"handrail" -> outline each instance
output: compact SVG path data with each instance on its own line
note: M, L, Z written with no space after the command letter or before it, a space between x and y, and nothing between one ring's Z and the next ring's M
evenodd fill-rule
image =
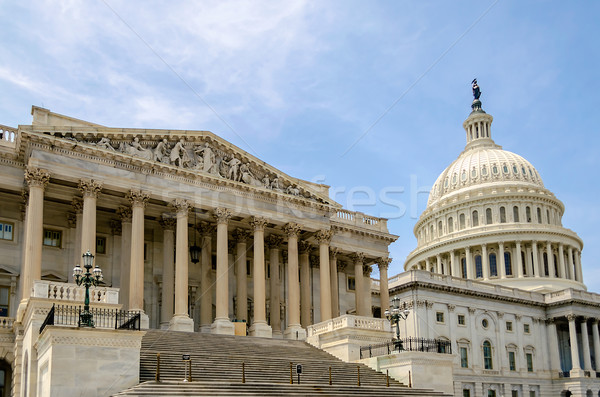
M452 354L451 342L446 340L438 339L430 339L411 337L393 340L383 343L374 345L362 346L360 349L360 358L368 358L391 354L395 352L408 351L415 351L448 354Z
M40 328L39 333L41 334L45 327L49 325L54 325L55 305L54 303L52 307L46 317Z
M140 330L141 326L141 315L139 311L127 311L114 309L96 308L91 308L90 310L95 328L125 330ZM81 327L80 320L80 316L83 310L83 306L59 305L53 304L40 329L40 333L49 325Z

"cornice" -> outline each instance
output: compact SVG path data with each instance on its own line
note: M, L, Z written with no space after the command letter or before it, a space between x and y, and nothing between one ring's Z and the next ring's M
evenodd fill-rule
M378 232L360 227L347 225L343 223L332 220L331 223L331 230L336 231L346 231L356 235L378 239L380 239L390 243L395 242L400 236L389 234L390 233Z

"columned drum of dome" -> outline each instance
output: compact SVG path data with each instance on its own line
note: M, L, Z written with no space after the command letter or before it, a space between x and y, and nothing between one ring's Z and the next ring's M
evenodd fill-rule
M580 259L583 242L576 233L562 226L562 216L566 207L544 185L540 175L533 165L521 156L505 150L492 139L491 126L493 118L482 109L480 100L476 98L472 105L472 111L463 124L467 143L464 150L439 176L431 189L427 206L414 227L414 233L418 240L417 248L409 254L404 266L405 270L420 269L533 291L546 292L569 288L586 289L582 279Z

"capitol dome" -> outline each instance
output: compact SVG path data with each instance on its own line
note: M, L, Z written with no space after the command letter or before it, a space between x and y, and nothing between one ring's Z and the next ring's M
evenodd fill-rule
M463 124L467 142L464 150L438 177L431 189L427 206L413 229L418 243L416 249L408 255L404 270L421 269L445 275L470 279L479 279L486 282L542 292L552 291L567 288L585 289L581 272L580 255L583 243L576 233L562 226L563 204L544 186L541 176L532 164L520 155L504 150L493 141L491 134L492 117L482 109L480 99L476 98L472 105L472 111Z

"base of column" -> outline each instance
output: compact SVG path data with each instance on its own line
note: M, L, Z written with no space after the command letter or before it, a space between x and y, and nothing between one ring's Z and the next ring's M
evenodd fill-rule
M163 330L169 330L170 328L170 322L168 321L164 322L161 322L160 325L160 329Z
M235 328L233 323L228 319L221 319L217 318L211 325L211 333L216 334L235 335Z
M149 317L145 312L141 311L140 312L140 329L149 329Z
M305 340L307 336L306 330L299 325L291 325L285 330L283 335L284 339L299 340Z
M585 371L582 369L573 369L571 370L570 371L570 378L583 377L585 376Z
M275 331L272 331L272 338L275 339L283 339L283 333L279 330Z
M185 315L176 315L169 321L169 329L173 331L194 332L194 321L189 316Z
M211 333L212 331L212 324L203 324L205 325L200 325L199 332L202 333Z
M251 327L249 329L249 336L267 338L272 338L273 333L272 330L271 326L269 326L266 322L264 323L253 323Z

